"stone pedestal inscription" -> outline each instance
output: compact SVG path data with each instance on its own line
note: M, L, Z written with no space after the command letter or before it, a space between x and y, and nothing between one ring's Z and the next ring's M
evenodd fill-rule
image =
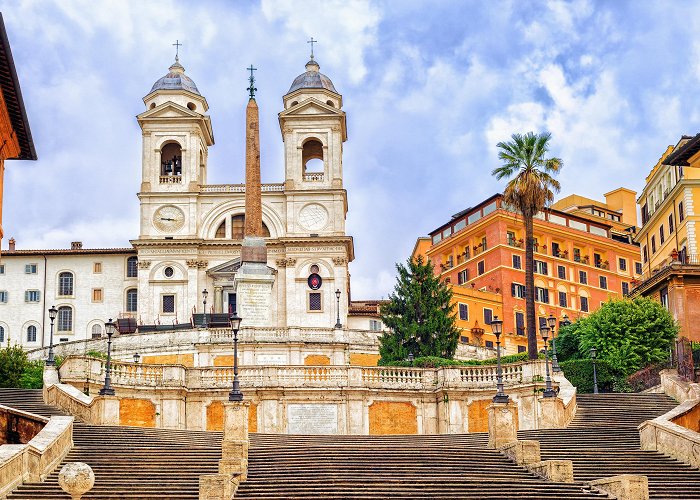
M334 404L289 404L287 407L287 426L289 434L338 434L338 407Z
M287 354L257 354L256 359L256 365L285 365L289 364L287 358Z
M274 276L270 275L262 275L244 274L238 273L234 280L234 284L237 296L237 301L238 315L243 318L245 326L268 326L272 325L271 308L272 288L274 280Z

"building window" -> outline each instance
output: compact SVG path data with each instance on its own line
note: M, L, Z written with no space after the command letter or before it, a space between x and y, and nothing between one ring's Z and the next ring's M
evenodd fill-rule
M520 298L525 298L525 285L514 283L512 283L511 287L512 295L513 297Z
M468 305L463 303L459 303L458 305L459 315L459 319L462 320L468 320Z
M521 256L517 255L512 255L512 267L515 269L522 269L521 258Z
M651 248L652 254L656 252L656 243L655 236L652 236L651 239Z
M0 264L0 275L4 275L5 273L5 266L4 264Z
M484 235L484 237L482 237L481 246L481 251L483 251L487 250L487 239Z
M600 276L599 279L600 288L603 289L607 289L607 278L604 276Z
M548 326L546 317L538 317L538 322L540 331L543 327L547 327Z
M69 272L63 272L59 274L59 296L73 296L73 273Z
M460 336L460 342L464 344L468 344L469 342L469 337L464 336Z
M138 261L137 257L133 256L127 259L127 269L126 278L134 278L138 277Z
M666 287L665 287L660 290L660 302L663 307L668 310L669 308L668 288Z
M103 337L102 336L102 328L100 324L95 324L92 326L91 333L91 337L94 339Z
M37 274L37 264L26 264L25 267L25 274Z
M57 330L60 332L69 332L73 330L73 311L71 307L63 306L58 308L57 323Z
M3 290L4 291L0 291L0 303L7 303L8 299L8 292Z
M481 260L483 261L478 262L477 267L478 276L484 274L485 270L485 261Z
M39 290L28 290L26 291L25 292L25 302L35 303L39 303L41 294Z
M644 272L643 271L642 263L638 262L635 262L635 273L640 275Z
M581 262L581 250L578 248L574 248L573 258L575 262Z
M642 254L644 263L648 262L648 250L646 246L642 246ZM642 273L637 273L640 274Z
M619 258L618 263L618 267L620 271L626 271L627 269L627 260L623 258Z
M588 312L589 308L588 303L588 298L586 297L580 297L580 310L583 312Z
M137 312L138 300L138 296L137 289L133 288L126 291L126 312Z
M671 234L674 230L674 218L672 213L668 215L669 234Z
M36 342L37 340L37 330L36 326L32 325L29 325L27 329L27 342Z
M548 268L547 263L542 261L536 260L534 260L534 272L539 274L546 275L548 274Z
M468 245L464 247L464 251L463 253L465 260L469 259L470 257L471 250L469 245Z
M585 271L579 271L579 283L583 284L587 284L587 272Z
M174 274L174 269L171 267L169 266L164 269L164 274L166 278L171 278Z
M517 348L517 352L520 353L526 352L526 347L521 345L518 345Z
M102 302L103 300L103 289L99 288L94 288L96 289L92 289L92 302Z
M485 341L485 347L488 348L493 348L494 346L493 341L487 341L489 340Z
M507 231L507 244L510 246L517 246L516 243L516 236L515 232L511 231Z
M558 266L557 270L558 272L558 278L561 279L566 279L566 270L565 266Z
M322 307L321 292L311 292L308 299L309 311L322 311Z
M462 285L468 281L468 271L469 270L465 269L458 273L458 285Z
M94 274L98 274L102 273L102 263L100 262L94 262L93 267L93 272Z
M549 299L548 290L544 288L536 287L535 288L535 300L542 303L549 303Z
M5 332L4 327L0 326L0 343L4 343L5 339Z
M370 319L369 322L369 330L372 331L381 331L382 327L382 324L380 320Z
M552 255L555 257L560 257L560 248L558 243L554 243L554 241L551 246L552 246Z
M683 200L678 204L678 210L679 222L682 222L684 219L685 217Z
M175 295L172 294L162 295L162 313L175 313Z
M659 230L660 244L662 245L665 241L665 237L664 228L663 224L661 224Z
M568 307L567 294L566 292L560 292L562 291L558 292L559 304L560 307L564 307L564 308Z
M524 313L520 312L515 313L516 335L524 336L525 334L525 317Z
M594 253L594 266L597 268L601 268L602 264L602 258L600 254L596 253Z
M629 283L625 282L622 282L622 292L625 296L629 294Z
M493 312L492 309L486 308L483 309L484 320L484 324L489 325L491 324L493 316Z

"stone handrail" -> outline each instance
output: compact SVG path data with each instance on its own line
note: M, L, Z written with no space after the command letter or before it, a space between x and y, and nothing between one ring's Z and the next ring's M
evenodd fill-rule
M0 405L0 410L22 416L26 419L44 426L27 444L7 444L0 446L0 498L4 498L11 491L24 482L35 482L44 481L49 474L56 468L69 452L73 445L72 434L74 417L66 416L54 416L48 419L33 414L12 409Z
M333 366L298 366L241 366L239 374L241 383L249 387L261 388L270 387L287 387L291 388L308 387L328 388L349 387L380 389L409 389L432 390L443 388L467 388L490 387L496 383L496 367L492 365L447 367L437 368ZM149 365L112 361L112 385L119 387L153 387L186 388L191 390L229 387L233 379L233 369L229 367L185 367L181 365ZM105 361L99 359L71 356L64 361L60 369L61 379L65 382L82 383L86 381L99 384L104 380ZM503 378L506 385L532 382L543 369L543 361L503 365ZM81 397L73 394L73 398Z
M700 384L689 383L681 380L672 370L665 370L661 372L662 386L665 392L683 402L678 406L663 415L643 423L639 427L641 447L644 450L651 450L658 451L697 468L700 467L700 428L697 424L692 429L678 424L697 422L700 412Z

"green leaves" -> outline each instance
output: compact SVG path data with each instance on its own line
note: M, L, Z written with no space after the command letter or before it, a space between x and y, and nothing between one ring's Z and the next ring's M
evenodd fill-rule
M452 292L434 273L433 265L419 256L416 260L409 259L405 265L397 264L397 284L389 297L390 301L381 308L381 319L390 330L380 338L380 352L383 363L405 360L411 352L415 358L432 356L444 358L452 358L456 349L459 332L455 326L454 304L451 303Z
M43 384L43 361L29 361L26 353L20 346L9 346L0 350L0 387L41 388Z

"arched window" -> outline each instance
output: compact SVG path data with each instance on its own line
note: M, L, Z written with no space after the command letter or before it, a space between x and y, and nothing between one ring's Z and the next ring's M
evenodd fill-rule
M232 240L241 240L244 238L245 220L245 215L233 215L232 218ZM270 237L270 232L268 228L264 222L262 225L263 233L263 237Z
M182 166L181 147L178 143L169 143L164 146L161 151L161 176L178 176L182 175Z
M37 338L37 330L36 326L32 325L30 325L27 329L27 342L36 342Z
M102 326L99 324L94 324L91 330L91 334L93 339L102 337Z
M126 312L137 312L138 302L138 296L137 289L133 288L126 291Z
M225 221L223 221L219 226L216 231L215 236L215 238L225 238Z
M302 151L302 155L303 173L316 173L325 171L323 162L324 156L323 147L322 143L315 139L309 139L303 144Z
M138 277L138 261L137 257L133 256L127 259L127 278L134 278Z
M59 296L73 296L73 273L69 272L63 272L59 274Z
M60 332L71 332L73 329L73 312L71 307L67 306L63 306L58 308L57 323L57 330Z
M0 326L0 343L3 343L5 340L5 332L4 327Z

